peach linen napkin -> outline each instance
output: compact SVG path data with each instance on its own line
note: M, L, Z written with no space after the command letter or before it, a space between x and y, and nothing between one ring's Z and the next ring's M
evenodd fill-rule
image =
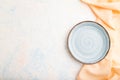
M101 61L95 64L89 65L83 65L77 77L77 80L120 80L120 0L82 0L82 2L86 3L90 8L96 17L96 22L97 22L104 26L105 28L108 32L110 36L111 44L110 49L107 56Z

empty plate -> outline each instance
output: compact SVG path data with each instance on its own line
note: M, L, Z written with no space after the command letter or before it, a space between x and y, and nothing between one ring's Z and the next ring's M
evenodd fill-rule
M75 58L82 63L89 64L98 62L104 58L107 54L110 48L110 40L108 32L99 24L95 22L91 21L85 21L81 22L74 26L70 32L68 38L68 46L69 50L73 56Z

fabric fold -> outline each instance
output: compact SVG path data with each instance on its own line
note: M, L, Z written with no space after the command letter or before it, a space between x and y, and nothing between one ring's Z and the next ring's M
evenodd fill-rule
M96 17L96 22L97 22L104 26L104 27L108 32L110 36L110 38L111 44L110 49L107 56L101 61L95 64L89 65L84 65L81 69L77 77L77 80L120 80L120 0L91 0L93 1L89 0L82 0L82 2L83 2L89 6L93 13Z

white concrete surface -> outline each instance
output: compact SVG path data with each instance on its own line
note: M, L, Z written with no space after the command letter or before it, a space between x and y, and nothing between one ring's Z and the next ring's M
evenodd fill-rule
M67 49L66 45L66 41L68 33L73 26L77 23L81 21L88 20L95 20L95 18L87 6L83 4L78 0L0 0L0 80L75 80L81 66L81 64L74 59L70 54Z

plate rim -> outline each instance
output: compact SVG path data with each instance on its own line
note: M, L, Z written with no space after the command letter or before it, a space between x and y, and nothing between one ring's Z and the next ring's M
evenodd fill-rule
M88 20L84 21L82 21L74 25L70 30L67 37L67 46L68 50L72 57L78 61L79 62L83 64L93 64L97 63L101 61L106 57L110 50L111 44L110 36L108 32L102 25L97 22ZM83 62L76 58L72 52L71 51L69 47L69 39L70 35L73 30L73 29L77 27L77 25L84 23L85 23L88 22L94 23L98 25L103 28L106 33L107 37L108 35L108 40L109 42L108 43L109 45L107 50L104 56L102 56L104 57L99 60L94 62Z

